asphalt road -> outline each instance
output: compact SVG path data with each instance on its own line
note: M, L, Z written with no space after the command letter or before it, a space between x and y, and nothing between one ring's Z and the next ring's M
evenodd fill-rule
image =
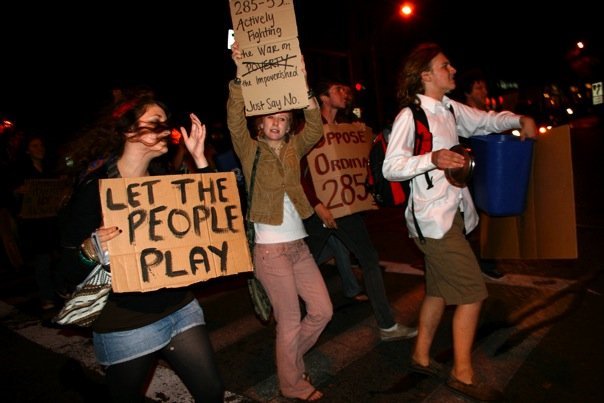
M604 140L602 125L590 122L576 125L572 132L579 258L567 260L499 260L496 265L507 274L502 280L487 282L490 295L484 306L473 355L478 374L503 390L509 402L602 402L604 395L600 384L604 377L604 320L603 277L604 214L600 207L604 185L602 170L595 169ZM0 364L1 400L8 402L107 402L101 369L95 363L88 331L49 327L46 320L50 314L39 312L34 296L32 278L3 271L0 275ZM352 302L343 297L337 272L333 266L325 264L322 268L336 309L333 319L306 360L314 384L324 392L326 402L460 402L465 400L450 392L441 381L409 373L407 368L412 341L381 342L369 304ZM245 275L211 281L195 288L203 307L220 367L229 393L225 401L254 401L279 402L288 400L279 397L274 369L274 327L261 325L253 315L245 286ZM384 276L388 295L398 320L415 324L423 292L421 257L407 237L399 211L391 208L367 213L367 224L385 267ZM148 402L190 402L190 398L178 380L161 362L147 393ZM433 345L434 358L451 367L450 311L448 310Z

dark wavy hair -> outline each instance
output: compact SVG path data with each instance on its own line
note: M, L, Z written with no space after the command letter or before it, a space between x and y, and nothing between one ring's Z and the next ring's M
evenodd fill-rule
M466 94L471 94L472 90L474 84L482 81L487 82L486 78L482 71L476 68L467 70L456 76L457 87L453 94L458 100L465 103L466 99L465 98Z
M406 58L398 74L398 84L397 97L399 101L399 106L403 108L415 103L419 103L419 99L417 98L417 94L424 94L425 90L421 77L422 73L431 69L431 62L438 54L443 52L440 46L434 43L422 43L413 49Z
M74 162L73 171L80 172L86 171L95 161L104 160L114 154L122 153L126 139L125 134L136 130L138 126L138 121L145 112L149 106L156 105L160 106L169 118L169 112L164 103L159 100L151 92L142 92L128 97L122 97L103 110L96 120L91 124L83 129L77 138L69 145L67 153L69 158Z

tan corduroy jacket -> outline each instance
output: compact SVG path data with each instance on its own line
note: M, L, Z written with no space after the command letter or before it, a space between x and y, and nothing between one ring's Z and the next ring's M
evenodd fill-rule
M244 111L244 100L242 94L241 86L232 80L229 85L230 94L227 104L227 122L235 152L240 160L248 189L253 164L257 147L260 147L260 156L257 164L254 189L251 205L250 218L252 222L274 225L280 225L283 221L283 200L286 192L302 219L312 216L314 210L310 205L301 186L300 161L303 157L323 135L323 126L319 108L304 110L305 123L304 128L300 133L290 137L290 141L281 149L279 157L265 142L253 139L248 129L247 121Z

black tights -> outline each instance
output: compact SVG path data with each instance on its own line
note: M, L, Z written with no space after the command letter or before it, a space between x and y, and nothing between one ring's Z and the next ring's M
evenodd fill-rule
M216 365L214 352L205 326L196 326L175 336L170 343L158 352L146 355L133 360L109 366L106 370L106 377L112 401L117 402L131 403L144 401L145 392L152 377L157 360L160 355L168 362L173 370L181 379L196 402L220 403L224 402L224 387Z

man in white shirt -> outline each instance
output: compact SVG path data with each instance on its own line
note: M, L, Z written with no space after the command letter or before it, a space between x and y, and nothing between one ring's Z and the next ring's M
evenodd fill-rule
M442 375L442 366L430 358L430 348L446 305L456 305L452 324L454 359L447 385L454 392L474 399L487 401L500 400L503 396L500 392L476 379L471 360L472 347L482 303L488 294L477 260L465 235L474 229L479 221L468 187L456 187L448 182L444 170L463 168L465 157L449 149L459 143L458 136L468 137L519 128L522 138L536 136L536 125L532 118L507 112L485 112L451 100L445 94L455 88L455 70L437 44L423 44L412 50L400 74L398 94L402 108L394 122L383 166L383 174L388 180L400 181L412 178L410 201L405 213L409 233L425 256L426 278L426 294L421 306L417 340L412 353L410 370L431 375ZM433 139L432 152L413 156L415 130L413 115L408 105L419 104L426 114ZM432 181L428 187L426 172ZM421 231L419 235L414 219Z

